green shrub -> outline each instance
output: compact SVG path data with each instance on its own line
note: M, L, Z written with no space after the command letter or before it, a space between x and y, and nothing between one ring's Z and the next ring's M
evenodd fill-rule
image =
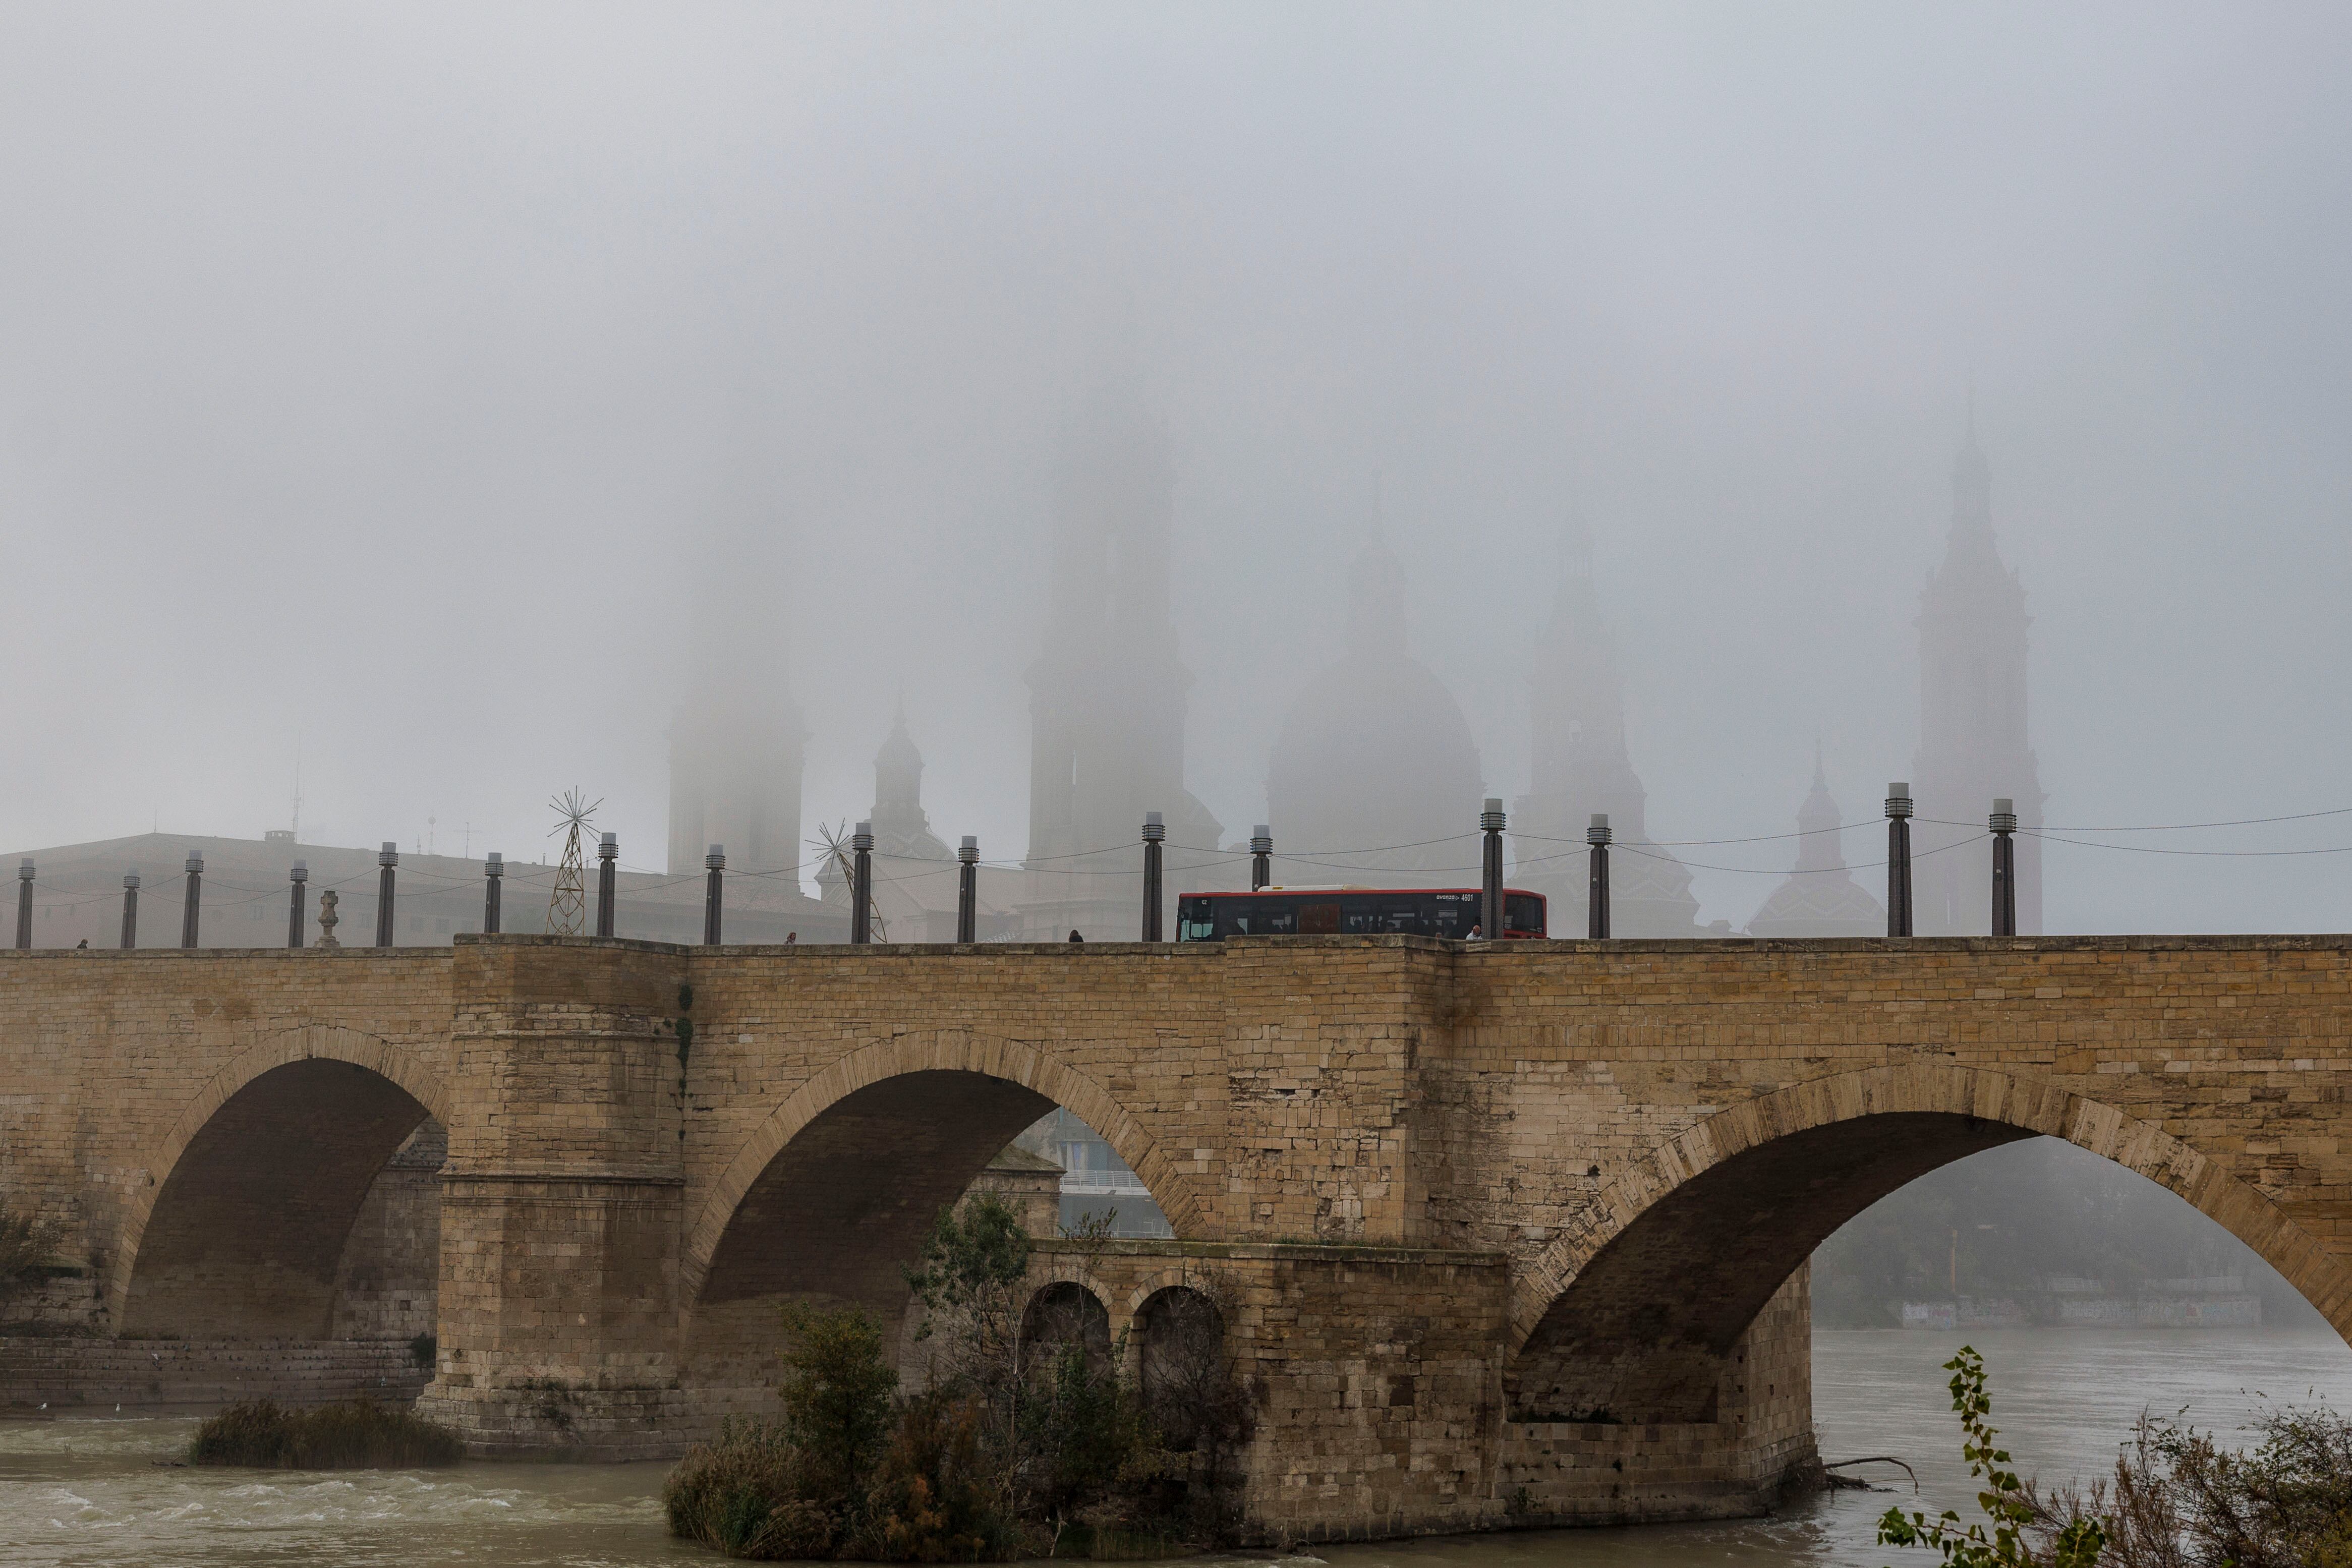
M778 1428L760 1422L729 1421L718 1444L695 1446L674 1469L665 1484L664 1503L671 1533L707 1544L735 1557L758 1561L831 1557L839 1533L834 1514L807 1496L799 1448Z
M793 1341L782 1358L785 1372L779 1389L784 1408L784 1436L801 1450L812 1497L847 1500L863 1485L893 1426L891 1399L898 1379L886 1356L881 1326L869 1313L853 1309L824 1310L795 1302L783 1310L783 1326Z
M1876 1540L1884 1545L1928 1547L1937 1550L1948 1568L2095 1568L2106 1542L2106 1521L2082 1513L2053 1529L2033 1530L2046 1523L2046 1512L2026 1483L2011 1469L2011 1455L1996 1445L1997 1431L1987 1421L1990 1407L1982 1357L1965 1345L1944 1368L1954 1374L1948 1386L1964 1433L1962 1450L1971 1475L1985 1483L1977 1501L1993 1528L1989 1535L1981 1522L1961 1527L1957 1513L1948 1509L1931 1521L1923 1511L1890 1509L1880 1521ZM2031 1531L2043 1537L2039 1552Z
M464 1458L462 1439L452 1430L400 1409L362 1399L293 1411L268 1400L239 1403L202 1424L190 1448L191 1464L310 1469L362 1468L407 1469L455 1464Z

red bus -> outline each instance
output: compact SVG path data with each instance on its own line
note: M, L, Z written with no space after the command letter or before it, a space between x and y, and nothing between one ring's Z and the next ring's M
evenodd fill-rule
M1451 939L1468 939L1479 924L1483 894L1479 888L1393 889L1352 886L1276 887L1257 891L1184 894L1178 901L1178 941L1210 941L1235 936L1341 934L1412 934ZM1541 938L1547 936L1547 900L1536 893L1507 889L1504 894L1506 939Z

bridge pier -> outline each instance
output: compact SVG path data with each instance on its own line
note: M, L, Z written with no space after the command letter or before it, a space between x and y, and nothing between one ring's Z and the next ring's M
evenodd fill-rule
M439 1315L436 1375L417 1404L420 1413L457 1427L478 1454L571 1454L614 1459L677 1451L679 1223L684 1183L679 1131L680 1083L691 1041L677 1027L689 999L681 956L616 943L592 966L553 949L488 944L460 949L447 1164L442 1176Z

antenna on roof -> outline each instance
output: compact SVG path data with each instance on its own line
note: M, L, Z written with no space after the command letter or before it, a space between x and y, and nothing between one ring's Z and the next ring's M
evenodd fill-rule
M549 832L565 831L565 841L549 909L548 930L553 935L582 936L586 919L584 869L581 845L582 831L603 801L589 802L576 787L549 802L560 820Z

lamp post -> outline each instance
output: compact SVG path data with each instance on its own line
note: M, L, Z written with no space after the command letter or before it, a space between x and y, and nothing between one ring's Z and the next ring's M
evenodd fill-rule
M1611 936L1611 912L1609 848L1612 836L1606 813L1593 813L1586 835L1590 849L1588 934L1591 939L1608 939Z
M958 851L959 885L956 941L961 945L976 942L976 879L978 851L976 836L965 835L961 839Z
M868 945L871 940L870 919L871 895L871 856L873 839L870 821L861 821L852 836L853 862L852 871L852 910L851 939L852 945Z
M1993 837L1991 934L1996 936L2016 936L2015 880L2012 836L2017 827L2017 819L2011 798L1995 798L1988 826Z
M384 841L379 853L380 876L374 946L390 948L394 944L395 890L395 873L399 859L395 841Z
M1914 935L1912 867L1908 821L1915 810L1907 781L1895 781L1888 783L1885 809L1888 823L1887 892L1888 937L1908 937Z
M1500 798L1485 799L1479 824L1484 837L1482 861L1481 934L1490 941L1502 938L1504 913L1503 881L1503 835L1506 826L1506 817Z
M15 946L19 950L30 949L31 942L36 868L34 860L28 857L21 861L19 873L20 880Z
M1273 842L1268 824L1258 824L1254 827L1250 842L1252 890L1256 891L1270 885Z
M127 951L136 946L138 896L141 881L139 873L126 873L123 882L123 897L120 946Z
M486 856L483 929L486 934L500 934L502 920L502 885L505 869L501 852L490 852Z
M1147 811L1141 830L1144 854L1143 903L1140 940L1155 944L1162 939L1163 848L1166 831L1162 812Z
M306 862L298 859L289 869L289 897L288 939L287 945L289 949L299 949L304 946L304 921L309 873Z
M608 831L602 834L597 852L600 863L598 877L598 903L596 934L599 937L614 936L617 850L616 833Z
M184 949L194 948L198 944L202 875L205 862L200 852L190 851L184 863L185 883L183 922L180 945Z
M704 935L704 945L717 946L721 942L723 908L723 878L727 860L722 844L713 843L709 846L706 857L706 893Z

